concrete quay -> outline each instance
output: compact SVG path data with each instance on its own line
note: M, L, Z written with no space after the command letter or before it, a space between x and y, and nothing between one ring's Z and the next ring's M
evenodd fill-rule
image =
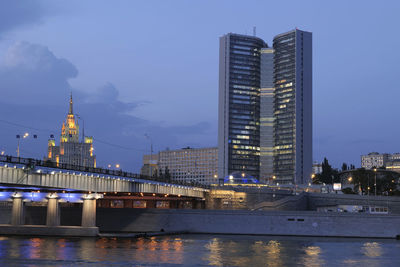
M379 215L352 213L329 213L310 211L254 211L232 210L164 210L148 209L144 210L134 209L98 209L97 224L101 232L141 233L146 232L180 232L200 234L236 234L259 235L304 236L329 237L352 237L375 238L397 238L400 234L400 216L394 215Z
M22 225L0 224L0 235L19 235L74 236L129 237L133 238L177 233L206 234L233 234L256 235L305 236L326 237L351 237L374 238L398 238L400 234L400 215L380 215L360 213L349 213L302 211L270 211L226 210L143 209L121 208L97 208L96 221L96 227L71 226ZM73 223L80 220L79 216L83 209L70 208L68 219L63 222ZM36 208L34 213L27 214L31 220L38 222L39 217L43 219L41 223L45 223L45 219ZM10 217L4 221L10 221ZM3 213L0 217L7 214Z
M0 235L12 235L35 236L57 236L80 237L94 237L98 236L99 232L99 227L91 227L69 226L57 226L51 227L44 225L14 225L0 224Z

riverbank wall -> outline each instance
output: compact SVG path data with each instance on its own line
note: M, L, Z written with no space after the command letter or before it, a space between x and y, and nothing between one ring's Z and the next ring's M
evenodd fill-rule
M101 233L150 233L163 232L167 233L174 232L188 233L221 234L275 235L298 236L350 237L383 238L397 238L400 234L400 215L376 215L360 213L349 213L302 211L216 210L150 209L110 208L97 208L96 225ZM26 214L26 222L37 224L35 225L20 226L8 229L8 234L20 234L27 229L27 234L38 235L59 235L57 231L63 232L63 227L69 231L75 236L79 236L80 230L73 229L81 219L81 209L77 207L66 208L62 210L62 225L58 229L51 229L49 233L45 234L45 227L40 225L45 223L45 207L37 207L33 209L29 208ZM0 211L0 224L10 224L10 213L3 207ZM81 232L81 236L86 235Z
M97 215L100 232L179 232L213 234L233 234L266 235L309 236L340 237L395 238L400 235L400 216L388 215L378 215L351 213L325 213L309 211L249 211L233 210L229 211L213 210L163 210L149 209L145 210L119 209L99 209Z

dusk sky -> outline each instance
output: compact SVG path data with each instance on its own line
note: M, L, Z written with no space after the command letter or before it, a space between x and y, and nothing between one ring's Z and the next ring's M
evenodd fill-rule
M42 159L46 153L48 136L54 134L58 143L62 123L68 111L69 93L74 94L74 111L85 120L85 134L94 136L94 145L99 167L119 162L124 170L139 172L142 162L142 154L150 152L150 142L144 134L151 136L155 153L166 148L199 147L212 147L217 145L219 37L229 32L252 35L254 25L258 36L271 45L275 35L297 28L313 32L313 159L320 162L325 156L337 168L343 161L360 167L360 155L374 151L391 153L400 152L400 121L399 116L400 88L396 79L400 77L400 38L399 34L400 16L400 1L175 1L28 1L2 0L0 5L0 148L7 154L16 155L16 134L27 132L38 135L38 139L27 138L21 145L21 156Z

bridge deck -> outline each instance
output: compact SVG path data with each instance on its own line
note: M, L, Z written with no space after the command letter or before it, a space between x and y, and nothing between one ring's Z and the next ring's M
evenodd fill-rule
M127 192L164 194L203 198L208 189L174 184L136 178L132 178L119 176L75 171L61 170L49 168L37 168L30 170L23 169L26 166L19 164L3 164L0 168L0 184L6 185L15 185L28 186L45 187L61 189L70 189L88 192Z

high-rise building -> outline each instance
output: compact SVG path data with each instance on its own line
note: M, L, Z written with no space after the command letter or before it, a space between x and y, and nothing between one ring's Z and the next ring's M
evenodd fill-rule
M266 47L266 43L262 39L255 37L230 33L220 37L219 82L219 112L218 151L218 174L219 178L223 178L234 172L244 172L255 177L259 177L260 165L260 76L260 52L262 48Z
M274 113L275 117L274 126L274 173L277 182L284 184L304 184L309 182L311 178L312 168L312 33L295 29L295 30L285 33L276 36L273 41L274 55L274 78L275 90Z
M274 81L273 77L274 71L274 66L273 62L274 58L274 50L271 48L263 48L261 51L261 69L260 82L261 86L260 91L260 170L259 179L263 182L271 181L273 176L273 160L274 138L273 132L274 130Z
M273 179L276 183L287 184L304 184L310 182L312 171L312 34L298 29L276 36L273 41L273 48L269 48L263 40L254 36L249 36L230 33L220 37L219 93L219 119L218 146L219 159L218 174L220 179L234 172L244 172L265 181Z
M57 165L62 164L68 164L77 166L92 167L96 167L96 158L93 152L93 137L87 136L83 136L81 143L79 140L79 126L75 118L73 111L73 107L72 94L71 95L69 105L69 111L66 120L62 125L60 141L60 146L56 146L54 138L49 139L48 144L48 156L43 160L48 160L56 163Z

